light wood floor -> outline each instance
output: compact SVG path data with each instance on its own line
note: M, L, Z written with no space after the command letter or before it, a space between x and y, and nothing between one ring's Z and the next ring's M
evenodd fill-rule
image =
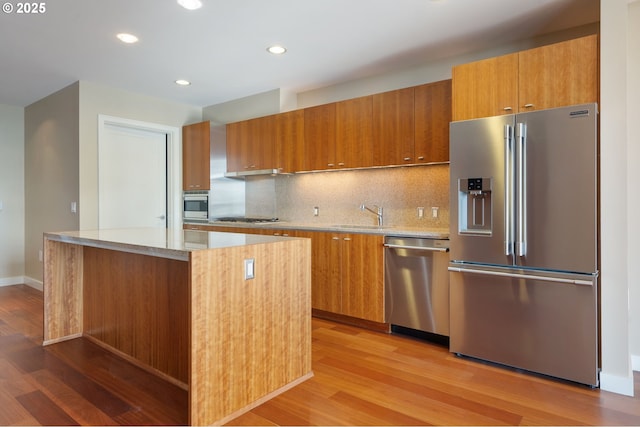
M640 425L640 374L635 376L635 398L628 397L455 357L445 347L401 336L387 335L318 319L313 319L313 360L314 378L233 420L229 425ZM186 423L187 393L134 367L83 339L42 347L42 293L24 285L0 287L0 425L177 425Z

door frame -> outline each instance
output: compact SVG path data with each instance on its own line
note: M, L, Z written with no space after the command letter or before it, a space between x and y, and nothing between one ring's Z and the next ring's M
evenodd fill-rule
M182 226L182 207L181 198L182 194L181 171L181 128L172 126L123 118L101 114L98 114L98 144L103 140L105 133L105 129L106 125L112 125L140 130L162 133L166 134L167 148L167 228L174 228Z

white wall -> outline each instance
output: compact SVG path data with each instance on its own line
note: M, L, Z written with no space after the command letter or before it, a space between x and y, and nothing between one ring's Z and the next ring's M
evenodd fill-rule
M638 53L629 49L632 44L630 28L639 22L631 22L630 4L629 0L608 0L601 2L601 185L601 322L602 363L601 384L602 389L633 395L633 375L631 369L631 336L637 337L640 331L631 329L629 308L630 302L629 297L633 289L632 283L637 270L638 259L632 257L639 238L638 229L633 223L638 217L637 200L630 198L630 192L634 191L632 177L637 174L637 158L633 159L630 155L635 149L629 137L635 138L637 148L637 135L631 135L631 124L637 119L629 108L628 98L629 82L632 78L637 79L637 59L631 60ZM635 66L636 74L628 74Z
M79 199L80 229L94 229L98 227L98 115L104 115L179 128L186 124L202 121L202 108L185 104L181 104L157 98L108 87L85 81L80 81L79 136ZM179 173L181 178L181 167Z
M640 80L636 77L640 75L640 29L640 1L635 1L629 5L629 38L627 51L628 65L627 76L637 76L634 78L629 78L627 82L628 103L627 118L628 154L627 158L628 166L628 180L630 184L627 190L628 198L628 218L633 219L640 218L640 194L631 183L640 183L640 135L637 131L633 131L630 124L637 120L637 113L640 109ZM640 247L638 243L640 238L640 225L637 220L630 220L628 226L629 241L628 246L629 271L630 285L629 295L630 301L630 343L632 358L632 366L634 370L640 371L640 279L640 262Z
M24 129L24 108L0 104L0 201L1 205L0 210L0 286L19 283L23 283L24 267Z

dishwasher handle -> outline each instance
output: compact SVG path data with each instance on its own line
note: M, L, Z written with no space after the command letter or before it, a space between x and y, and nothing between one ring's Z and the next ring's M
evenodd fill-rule
M450 248L440 247L428 247L418 246L400 245L384 243L384 247L396 249L403 249L418 250L436 252L448 252Z

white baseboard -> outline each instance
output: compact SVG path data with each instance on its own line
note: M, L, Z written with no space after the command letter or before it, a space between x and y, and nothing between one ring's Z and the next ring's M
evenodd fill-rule
M43 284L42 282L32 278L24 276L15 276L17 277L0 278L0 286L9 286L21 284L25 284L38 290L43 291Z
M634 371L640 371L640 355L631 355L632 369Z
M43 291L43 282L40 281L26 276L24 277L24 281L23 283L40 291Z
M18 276L14 277L0 278L0 286L8 286L26 283L24 281L24 276Z
M628 396L634 396L634 382L633 377L623 377L607 374L601 371L600 376L600 389L611 392Z

